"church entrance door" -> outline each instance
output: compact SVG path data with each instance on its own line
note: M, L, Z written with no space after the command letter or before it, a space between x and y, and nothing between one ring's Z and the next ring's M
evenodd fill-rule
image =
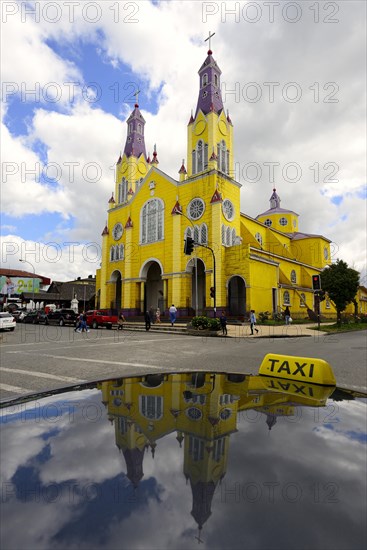
M197 291L198 300L197 298L198 315L202 315L204 313L206 305L205 286L205 265L201 259L197 259L197 280L196 275L195 259L193 259L192 280L192 307L195 312L196 306L196 289ZM197 282L197 290L196 287L196 280Z
M120 310L121 309L122 299L122 280L121 273L118 271L114 271L111 276L111 283L114 284L115 288L114 295L114 299L111 300L111 308Z
M145 287L144 304L144 311L149 310L152 306L155 310L158 306L163 314L164 310L165 312L166 305L164 301L163 281L161 275L161 268L157 262L152 262L149 266L147 272Z
M244 315L246 311L246 287L245 282L241 276L235 276L230 279L228 287L228 307L230 315L238 316L240 315Z

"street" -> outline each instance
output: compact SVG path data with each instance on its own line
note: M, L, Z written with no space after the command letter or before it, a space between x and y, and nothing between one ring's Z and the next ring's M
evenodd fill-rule
M321 358L330 363L334 371L338 385L366 389L366 331L362 331L335 335L288 338L212 338L170 334L99 329L84 333L75 333L72 327L62 327L19 324L14 332L1 333L1 359L0 400L6 400L30 393L49 390L89 381L124 375L132 375L166 371L171 372L189 370L206 370L256 374L264 355L269 352L310 357Z

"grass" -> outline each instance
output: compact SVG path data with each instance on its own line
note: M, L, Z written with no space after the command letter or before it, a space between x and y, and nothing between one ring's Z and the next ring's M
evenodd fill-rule
M334 333L352 331L367 330L367 326L366 323L356 323L350 322L352 323L342 323L341 325L337 325L336 323L331 325L327 325L321 324L320 331L330 333ZM317 324L316 326L310 327L313 330L319 330Z

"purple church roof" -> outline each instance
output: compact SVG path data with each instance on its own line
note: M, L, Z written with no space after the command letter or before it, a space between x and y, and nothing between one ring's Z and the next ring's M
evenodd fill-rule
M139 157L142 153L146 158L146 153L144 137L144 131L145 121L139 109L138 103L137 105L136 103L134 109L127 121L128 128L126 141L124 150L124 154L128 157L132 155Z
M257 219L260 217L272 214L283 213L288 213L295 214L297 217L298 215L296 212L289 210L281 208L280 205L281 200L279 196L276 192L276 191L275 187L272 194L270 198L270 209L258 215L256 218Z
M195 115L195 119L200 109L205 115L212 111L219 114L223 109L223 105L220 87L220 79L221 71L218 66L212 55L212 51L208 50L208 55L198 72L200 79L200 87L198 100Z

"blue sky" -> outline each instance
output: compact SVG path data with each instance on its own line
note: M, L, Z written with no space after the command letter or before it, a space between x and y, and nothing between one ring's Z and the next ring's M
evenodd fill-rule
M114 188L113 166L125 144L125 122L135 102L133 94L139 87L139 104L146 121L146 147L151 153L156 142L161 169L175 179L186 152L186 126L198 94L198 70L206 56L208 32L215 32L211 47L222 72L222 92L225 108L229 109L235 132L235 160L239 168L242 212L254 217L267 208L274 185L282 200L282 206L300 213L302 231L326 235L335 244L341 257L365 274L366 255L365 250L366 209L365 128L365 4L361 2L320 2L318 15L311 3L299 2L287 11L281 6L271 14L266 4L257 1L249 12L245 3L146 2L106 2L93 3L100 11L99 21L91 22L96 12L84 2L75 5L72 19L63 2L58 2L60 19L52 23L56 11L40 12L37 18L25 12L25 2L11 2L3 9L1 150L3 163L2 180L2 263L15 268L21 254L36 244L41 250L50 242L57 242L62 250L69 241L80 243L73 266L64 261L52 266L40 259L37 270L52 278L67 280L76 274L89 275L91 267L83 256L83 247L89 242L99 243L106 216L107 202ZM262 170L260 179L253 183L246 168L254 163ZM298 166L300 178L291 182L286 170L290 162ZM269 177L268 162L277 162L274 181ZM228 13L238 4L241 8L236 15ZM291 99L295 90L301 94L297 102ZM258 92L257 101L252 100L254 90ZM74 176L70 175L70 162L74 167ZM274 83L271 98L269 83Z

